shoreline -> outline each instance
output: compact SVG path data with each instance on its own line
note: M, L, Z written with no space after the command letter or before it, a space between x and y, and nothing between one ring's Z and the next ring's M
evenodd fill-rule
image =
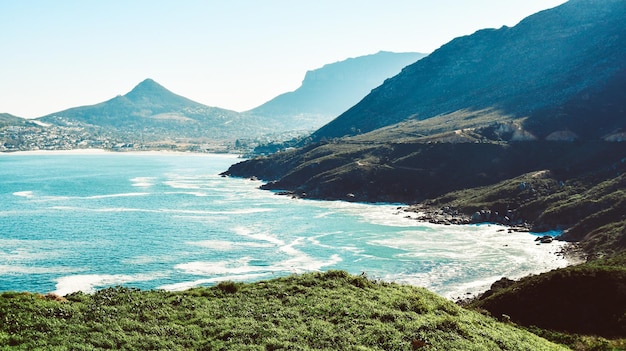
M106 149L69 149L67 150L36 150L20 151L0 152L0 157L7 156L50 155L169 155L174 156L178 155L191 156L221 156L231 158L240 158L241 154L229 153L220 153L181 151L157 150L149 150L141 151L137 150L133 151L117 151Z

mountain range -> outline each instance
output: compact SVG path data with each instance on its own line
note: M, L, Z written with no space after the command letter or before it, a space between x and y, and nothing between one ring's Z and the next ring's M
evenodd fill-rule
M376 54L349 59L307 72L301 87L293 92L283 94L256 108L243 113L204 105L176 94L151 79L144 80L128 93L94 105L76 107L50 114L36 119L42 127L51 126L71 129L70 134L66 139L79 140L91 137L77 134L77 128L85 131L90 135L97 135L100 140L104 134L118 142L167 143L173 140L193 144L215 141L233 141L237 139L252 139L267 135L280 138L280 134L291 131L313 130L319 127L355 103L385 79L399 72L401 68L421 58L424 54L380 52ZM30 122L8 114L3 114L0 121L4 125L23 125ZM95 141L95 146L102 141ZM44 144L51 145L49 140Z

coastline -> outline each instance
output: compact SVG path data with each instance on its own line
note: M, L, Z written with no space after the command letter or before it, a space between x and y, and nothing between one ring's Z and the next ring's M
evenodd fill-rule
M182 151L157 150L135 151L116 151L104 149L71 149L67 150L36 150L22 151L0 152L0 157L7 156L42 155L167 155L174 156L178 155L191 156L204 156L232 158L240 158L240 154L230 153L218 153Z
M98 149L79 149L75 150L53 150L49 151L43 150L18 152L10 154L25 155L115 155L119 154L126 155L155 155L176 156L180 155L185 156L211 156L223 157L234 160L238 155L232 154L217 154L169 151L127 151L121 152ZM500 277L489 277L489 283L485 280L473 282L456 295L450 294L442 295L452 300L457 297L471 290L473 294L479 294L487 290L491 284ZM506 227L501 226L495 226L489 231L495 233L502 234L502 241L489 239L479 239L489 245L494 245L503 247L507 245L506 238ZM390 209L397 208L396 212L397 218L400 222L405 221L428 223L427 221L415 221L415 218L410 218L402 219L402 213L399 206L406 206L396 203L385 203ZM556 255L563 259L558 252L566 252L560 248L546 247L546 254ZM531 240L528 240L527 247L534 247L535 243ZM562 263L569 266L575 263L568 260ZM539 271L527 272L527 275L539 274ZM522 277L509 276L509 278L518 279ZM435 225L446 224L444 223L429 223ZM405 280L405 284L415 285ZM340 201L347 203L355 203L351 201ZM541 270L538 264L536 268ZM367 205L372 203L363 203ZM463 230L459 226L459 230Z
M377 204L393 208L392 213L397 219L393 220L399 225L406 221L432 228L457 228L461 231L463 227L491 227L490 231L499 235L505 240L501 244L508 247L507 239L516 240L521 235L528 237L528 247L545 247L552 260L563 262L564 264L546 268L537 267L528 271L522 275L503 275L475 281L454 292L443 294L433 290L437 294L452 301L460 303L478 298L491 289L492 285L503 278L514 281L530 276L539 275L557 269L561 269L587 262L587 256L577 243L560 240L555 232L536 232L532 230L532 224L522 220L514 222L499 220L494 216L492 221L481 220L477 221L470 216L452 208L439 208L423 203L409 205L405 203L370 202L351 201L343 199L332 199L310 196L292 191L269 190L275 194L293 199L304 200L339 202L368 205ZM422 285L412 283L410 279L393 281L418 287ZM547 235L554 239L547 242L542 242L538 240ZM486 238L485 243L491 245L497 243ZM247 178L236 177L242 179L249 179Z

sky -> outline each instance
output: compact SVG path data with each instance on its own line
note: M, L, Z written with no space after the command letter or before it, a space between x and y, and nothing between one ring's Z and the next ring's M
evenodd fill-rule
M471 34L480 29L513 26L528 15L563 4L564 0L315 0L25 0L0 0L0 112L27 118L38 117L72 107L95 104L126 93L146 78L151 78L175 93L207 105L239 111L252 109L280 94L298 89L307 71L319 68L326 64L381 51L429 53L456 37Z

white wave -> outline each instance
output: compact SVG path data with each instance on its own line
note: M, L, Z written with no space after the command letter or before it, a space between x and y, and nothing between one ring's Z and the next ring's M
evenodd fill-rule
M159 213L163 211L137 208L115 207L107 208L109 207L99 208L93 208L70 206L53 206L49 208L52 209L62 211L88 212L114 213L117 212L134 212L155 213Z
M264 248L273 247L273 245L253 242L238 242L219 240L206 240L202 241L192 242L187 242L187 244L221 251L229 251L234 249L243 248Z
M193 192L189 191L191 192L165 192L166 195L189 195L199 197L206 197L211 196L206 192L197 191Z
M268 233L262 232L255 232L250 228L242 226L237 226L231 229L238 235L260 241L268 242L276 245L281 246L285 245L285 242Z
M19 274L45 274L68 273L73 273L77 272L84 271L84 269L75 267L60 267L62 266L50 267L27 266L21 265L0 265L0 275Z
M157 256L141 255L130 258L121 260L122 264L133 265L142 265L156 263L172 262L175 258L171 256Z
M251 257L243 257L239 259L231 261L203 262L193 262L178 264L174 268L182 271L187 274L196 275L229 275L244 274L262 271L270 271L266 267L250 266L249 263L252 259Z
M33 191L21 191L17 192L14 192L13 195L15 196L29 198L33 198L34 196Z
M187 182L179 181L164 181L163 184L175 189L201 189L201 187L199 184Z
M149 195L149 193L139 192L111 194L87 196L78 197L49 195L43 196L36 196L33 191L21 191L19 192L14 192L13 195L29 199L33 199L39 202L65 201L70 200L89 200L111 198L125 197L129 197L144 196Z
M295 273L299 274L301 273L313 271L318 271L322 270L322 268L330 266L335 265L343 261L341 257L337 254L333 254L328 260L322 260L305 255L301 255L278 263L273 266L274 271L281 271Z
M38 251L34 251L30 248L18 247L12 250L7 250L3 252L2 248L0 246L0 262L4 261L5 262L28 261L47 260L53 258L60 257L62 253L47 250L44 252Z
M279 272L300 273L312 271L318 271L325 267L335 265L343 260L338 254L333 254L326 260L316 257L312 257L296 249L295 245L300 244L302 237L289 244L281 246L278 250L291 256L284 260L270 264L261 266L257 265L251 265L250 262L254 261L252 257L247 256L234 260L226 261L206 262L200 261L178 264L174 268L182 271L187 274L196 275L235 275L265 272Z
M74 199L82 199L86 200L99 199L113 198L128 197L134 197L150 195L149 193L141 192L134 192L130 193L124 193L112 194L98 195L83 197L78 197Z
M147 274L127 275L119 274L115 275L101 274L87 274L83 275L74 275L61 277L56 279L56 289L53 293L62 296L75 292L81 291L85 293L94 293L98 287L102 287L125 284L135 282L149 281L161 278L163 274Z
M320 219L325 218L333 214L331 213L333 212L323 212L325 213L321 213L314 216L315 219Z
M257 280L261 278L270 275L266 273L260 274L249 274L237 275L225 276L207 279L203 279L187 282L183 282L171 284L168 284L157 287L157 289L161 289L169 291L181 291L185 290L202 285L219 283L225 281L246 281Z
M163 209L160 211L171 213L181 214L210 215L237 215L252 214L268 212L274 211L273 209L265 208L245 208L247 209L225 210L217 210L219 211L211 210L190 210L168 209Z
M145 188L154 186L156 178L154 177L137 177L129 179L131 180L132 186L137 187L143 187Z
M533 235L526 233L508 233L499 231L498 226L475 226L466 232L455 232L464 229L461 227L452 229L452 233L448 232L411 237L409 231L397 237L371 241L370 243L405 251L393 257L417 264L433 263L433 267L414 273L410 272L384 273L383 279L425 287L448 298L458 298L484 291L495 281L505 276L511 279L518 279L524 276L567 266L568 260L555 254L563 249L566 243L554 242L548 245L536 245Z
M202 223L208 225L212 225L218 223L223 223L231 218L227 216L213 215L209 216L203 215L173 215L172 218L176 218Z

